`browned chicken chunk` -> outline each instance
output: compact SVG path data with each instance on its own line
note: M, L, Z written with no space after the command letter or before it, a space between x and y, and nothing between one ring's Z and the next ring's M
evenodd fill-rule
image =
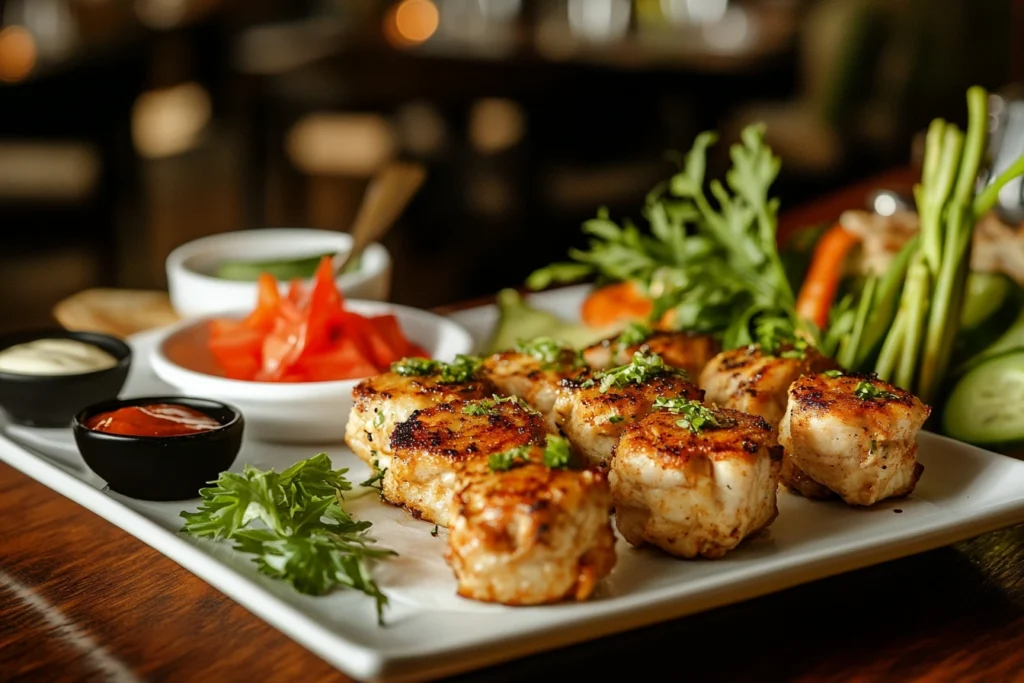
M563 438L549 434L547 447L534 445L496 456L496 462L473 461L464 474L464 486L455 496L446 559L457 577L459 594L470 599L514 605L529 605L587 599L615 564L615 538L610 519L612 498L604 471L590 470L576 471L544 464L553 449L563 449L568 456L568 447Z
M389 466L382 476L382 496L391 503L405 507L415 515L439 525L448 526L450 522L452 497L459 486L459 476L466 464L474 460L486 460L492 455L518 447L545 443L546 427L540 415L527 407L517 398L486 399L445 403L416 411L405 421L397 425L390 437L391 455Z
M651 544L675 556L716 558L735 548L741 541L770 525L777 515L777 497L782 453L774 434L763 418L724 408L712 408L691 400L661 400L653 413L630 426L622 436L608 473L615 505L615 522L621 534L633 545Z
M851 505L868 506L887 498L905 496L912 492L924 468L917 460L917 435L930 414L930 409L911 393L868 375L843 375L837 372L801 376L790 386L788 407L779 429L779 440L785 450L783 482L790 489L810 497L822 497L835 494Z
M573 349L561 346L557 341L549 338L539 338L519 345L514 349L496 353L484 359L482 369L484 376L492 382L503 395L519 396L544 416L550 432L557 433L553 410L561 380L573 377L583 372L584 366L579 354Z
M572 379L564 380L554 406L555 424L569 440L574 450L590 465L603 465L609 461L621 434L628 425L648 415L656 399L660 397L681 397L700 401L704 394L680 371L665 364L658 355L637 353L629 364L594 373L584 373Z
M420 359L408 359L399 363L390 371L359 382L353 390L353 407L348 418L345 441L351 450L363 460L381 469L390 467L390 436L396 425L408 419L415 411L441 403L490 397L498 391L492 383L483 377L475 360L465 357L450 364Z
M838 364L812 347L796 348L791 344L784 344L772 354L763 351L758 344L722 352L713 358L701 374L698 385L704 390L706 402L763 417L773 429L777 430L780 421L785 413L789 387L800 375L838 368Z
M618 336L610 337L590 346L583 351L584 361L595 370L602 370L629 362L636 352L655 353L662 357L666 364L684 370L693 381L697 380L704 368L719 351L720 346L715 337L680 331L662 331L652 330L641 325L633 324Z

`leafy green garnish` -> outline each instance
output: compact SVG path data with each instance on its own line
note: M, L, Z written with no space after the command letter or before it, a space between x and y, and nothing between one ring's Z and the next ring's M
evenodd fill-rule
M519 464L523 464L529 461L529 454L533 446L529 444L515 447L508 450L490 455L488 462L489 466L492 471L506 471L511 469Z
M380 468L379 463L379 459L376 457L377 451L371 451L371 477L360 483L360 487L375 488L383 494L382 484L388 468Z
M785 324L791 335L802 329L814 338L818 331L797 316L793 291L776 245L778 199L769 198L769 190L779 172L780 162L764 141L764 125L749 125L730 150L732 164L724 181L706 179L706 150L717 141L717 135L708 131L697 136L678 173L650 190L642 212L649 230L642 230L628 218L620 225L611 220L605 208L583 225L583 232L591 237L588 249L569 250L571 262L554 264L533 273L526 282L533 289L595 276L604 281L632 281L654 299L651 321L660 320L671 310L670 323L678 329L716 335L727 350L755 342L754 330L761 319L773 319Z
M439 525L435 524L433 528L430 533L432 537L437 537L439 532Z
M664 410L684 417L676 422L677 426L688 429L696 434L704 430L731 426L735 424L729 419L719 415L701 403L697 401L677 397L671 398L657 397L652 407L657 410Z
M345 476L347 469L332 469L331 461L324 452L299 462L280 473L246 466L241 473L223 472L213 486L199 490L202 500L197 511L180 513L185 521L182 531L201 538L232 541L236 550L250 555L261 573L290 583L299 593L322 595L339 586L360 590L375 599L380 624L387 599L370 576L370 561L394 555L394 551L374 546L375 540L367 533L372 523L353 519L341 506L343 492L352 488ZM251 527L257 521L261 526Z
M546 466L552 469L558 469L567 468L571 461L571 449L567 439L558 435L548 434L546 437L546 444L543 457L543 461Z
M558 435L547 434L543 455L543 464L552 469L560 469L567 468L571 461L571 450L568 440ZM492 471L507 471L530 461L530 453L536 447L531 445L522 445L490 456L488 461L489 467Z
M835 378L843 376L843 371L836 369L830 369L820 373L829 378Z
M886 391L880 389L870 382L866 381L860 381L854 389L854 394L859 398L863 400L872 400L876 398L885 400L898 399L898 395L894 393Z
M514 395L505 397L495 395L490 398L472 400L465 403L462 410L463 414L470 415L493 415L497 414L497 406L503 403L511 403L517 405L529 413L535 415L541 414L524 400L520 397Z
M630 322L615 340L615 344L621 348L627 348L642 343L652 335L652 329L650 326L637 322Z
M616 413L610 413L607 417L607 422L613 424L621 423L624 419L623 416Z
M403 376L437 376L438 381L442 383L458 383L470 381L476 377L482 363L480 358L463 354L459 354L449 363L431 359L417 358L406 358L392 364L391 371Z
M594 379L599 380L601 394L616 386L621 387L632 383L641 384L658 375L669 374L686 375L685 371L665 364L663 359L660 355L648 352L636 351L629 363L604 370L595 374Z
M378 428L383 426L385 421L385 417L383 413L379 409L375 409L374 426Z
M544 336L526 340L520 340L514 347L515 351L529 355L536 359L546 366L579 365L580 359L574 350L570 349L557 339L550 337Z

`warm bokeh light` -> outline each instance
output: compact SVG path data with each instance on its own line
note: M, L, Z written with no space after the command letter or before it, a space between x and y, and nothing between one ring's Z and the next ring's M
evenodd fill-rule
M384 29L385 35L392 44L403 46L416 45L424 42L436 32L439 24L439 13L437 7L429 0L403 0L389 10L385 20Z
M160 158L180 154L196 146L200 135L211 119L212 107L210 96L206 89L196 82L188 82L167 88L141 93L132 107L132 137L136 150L145 158Z
M38 53L36 43L31 33L22 26L12 25L0 30L0 81L9 82L16 82L25 78L32 70L36 63Z

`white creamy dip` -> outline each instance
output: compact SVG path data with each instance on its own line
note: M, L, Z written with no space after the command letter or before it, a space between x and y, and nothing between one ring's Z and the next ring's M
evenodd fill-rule
M109 368L115 366L118 362L116 358L97 346L73 339L45 338L5 348L0 353L0 371L12 373L32 375L66 375L87 373Z

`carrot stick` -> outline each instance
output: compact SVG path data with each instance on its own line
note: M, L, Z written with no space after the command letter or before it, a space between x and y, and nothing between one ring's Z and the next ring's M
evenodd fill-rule
M605 328L620 322L635 320L647 320L653 309L653 303L634 282L624 281L603 286L592 291L583 302L581 309L581 317L584 323L594 328Z
M800 316L813 322L822 330L827 326L830 309L834 300L843 271L843 262L849 252L859 241L857 236L844 229L840 224L836 224L823 234L816 246L812 260L796 300L796 311Z

